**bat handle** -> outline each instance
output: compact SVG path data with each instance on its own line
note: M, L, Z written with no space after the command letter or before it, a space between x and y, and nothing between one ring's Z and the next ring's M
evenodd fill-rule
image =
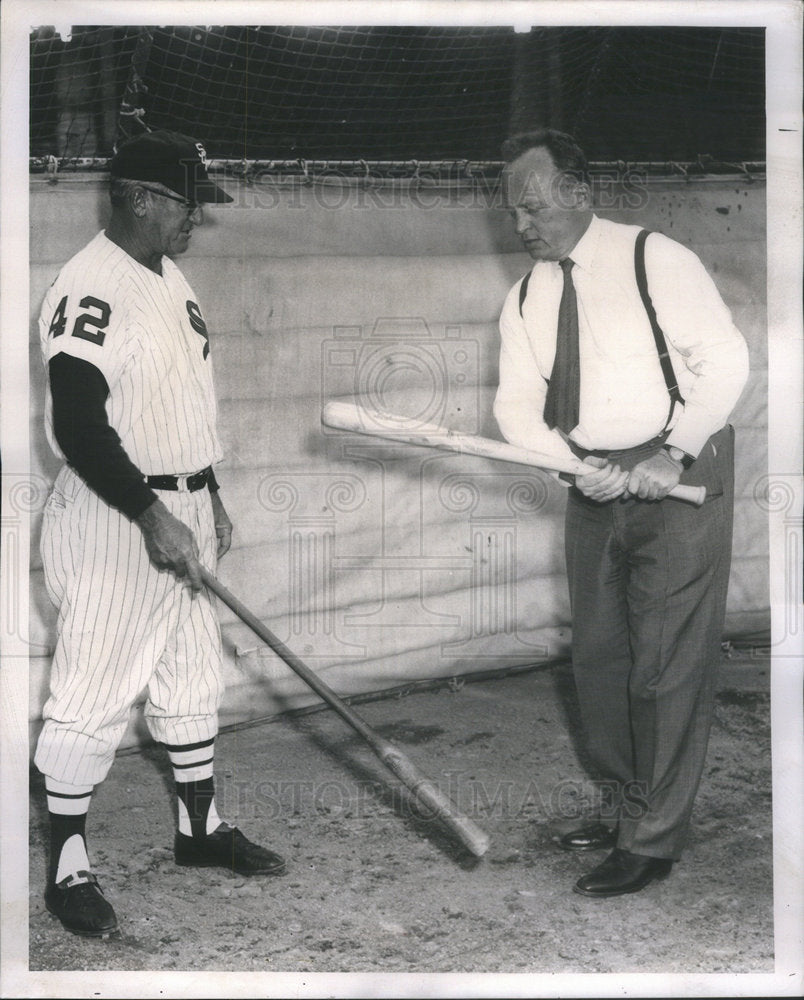
M704 503L706 496L706 487L702 486L695 486L679 484L670 491L668 496L694 504L696 506L700 506Z
M693 485L678 484L668 492L667 496L699 506L704 503L706 496L706 487ZM569 475L571 482L578 476L586 475L598 470L597 467L586 464L579 459Z

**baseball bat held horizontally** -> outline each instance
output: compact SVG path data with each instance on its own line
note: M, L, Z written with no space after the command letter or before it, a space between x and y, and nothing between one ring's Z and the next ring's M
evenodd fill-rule
M507 443L475 435L461 433L439 425L421 422L416 419L340 400L329 400L323 408L321 418L323 424L330 427L407 443L525 465L553 472L582 475L598 470L573 456L565 459L544 453L523 449ZM668 496L700 506L705 501L706 487L679 484L669 492Z

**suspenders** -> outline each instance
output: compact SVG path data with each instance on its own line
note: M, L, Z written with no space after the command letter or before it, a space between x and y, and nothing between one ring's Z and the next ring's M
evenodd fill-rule
M637 236L635 247L635 270L638 289L650 323L654 338L662 371L670 399L670 409L664 430L669 426L676 404L683 404L684 400L680 393L672 363L670 359L664 334L658 323L655 310L648 290L644 246L650 231L642 229ZM524 276L520 285L519 296L519 309L521 317L532 270Z
M523 306L527 293L528 285L532 272L530 270L523 278L520 286L519 297L519 308L520 316L523 317Z
M649 231L642 229L637 236L635 247L635 266L637 285L650 322L664 378L670 398L670 408L665 426L665 431L671 420L676 404L683 404L684 400L680 393L672 363L670 359L664 334L658 323L654 307L648 291L644 248Z

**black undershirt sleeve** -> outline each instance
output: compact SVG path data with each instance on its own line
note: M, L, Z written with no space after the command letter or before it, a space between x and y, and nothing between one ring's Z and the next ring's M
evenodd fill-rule
M115 430L110 425L104 404L109 394L108 385L102 373L92 363L61 353L51 359L48 366L53 409L53 429L56 440L68 463L103 500L132 519L138 516L158 498L145 482L144 475L129 459Z

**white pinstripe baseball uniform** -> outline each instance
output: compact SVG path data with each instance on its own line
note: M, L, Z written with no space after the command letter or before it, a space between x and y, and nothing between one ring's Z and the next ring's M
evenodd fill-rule
M87 817L94 786L106 777L136 697L146 689L145 719L152 735L165 748L173 773L177 805L174 859L181 867L220 867L246 875L277 875L286 869L281 856L248 840L239 829L222 821L215 805L214 748L221 693L221 646L216 612L201 576L231 545L232 524L221 500L212 466L220 457L207 329L192 291L170 258L186 250L194 227L202 222L201 205L229 203L234 199L208 178L204 145L178 132L148 130L122 143L109 164L111 215L107 229L66 264L46 296L40 319L41 346L48 377L46 428L50 444L65 462L46 505L41 544L47 590L59 609L58 638L35 763L44 776L50 826L45 906L68 932L100 939L118 932L117 917L92 870L86 840Z
M106 776L136 697L147 685L146 720L155 740L183 745L215 736L220 695L220 639L215 608L206 592L193 595L173 573L159 570L150 562L139 527L124 513L101 498L69 465L63 466L46 505L41 546L47 589L59 612L59 636L53 660L50 697L44 708L45 722L34 760L41 771L52 778L78 784L96 784ZM130 461L145 475L190 475L207 468L222 457L216 430L217 413L206 327L192 291L174 262L164 256L161 275L141 265L101 232L66 264L45 297L40 318L40 340L45 365L62 353L89 363L103 375L109 390L105 406L109 421ZM196 534L202 564L214 569L216 544L209 490L160 492L159 499ZM45 429L52 449L63 458L54 432L52 399L48 392Z

